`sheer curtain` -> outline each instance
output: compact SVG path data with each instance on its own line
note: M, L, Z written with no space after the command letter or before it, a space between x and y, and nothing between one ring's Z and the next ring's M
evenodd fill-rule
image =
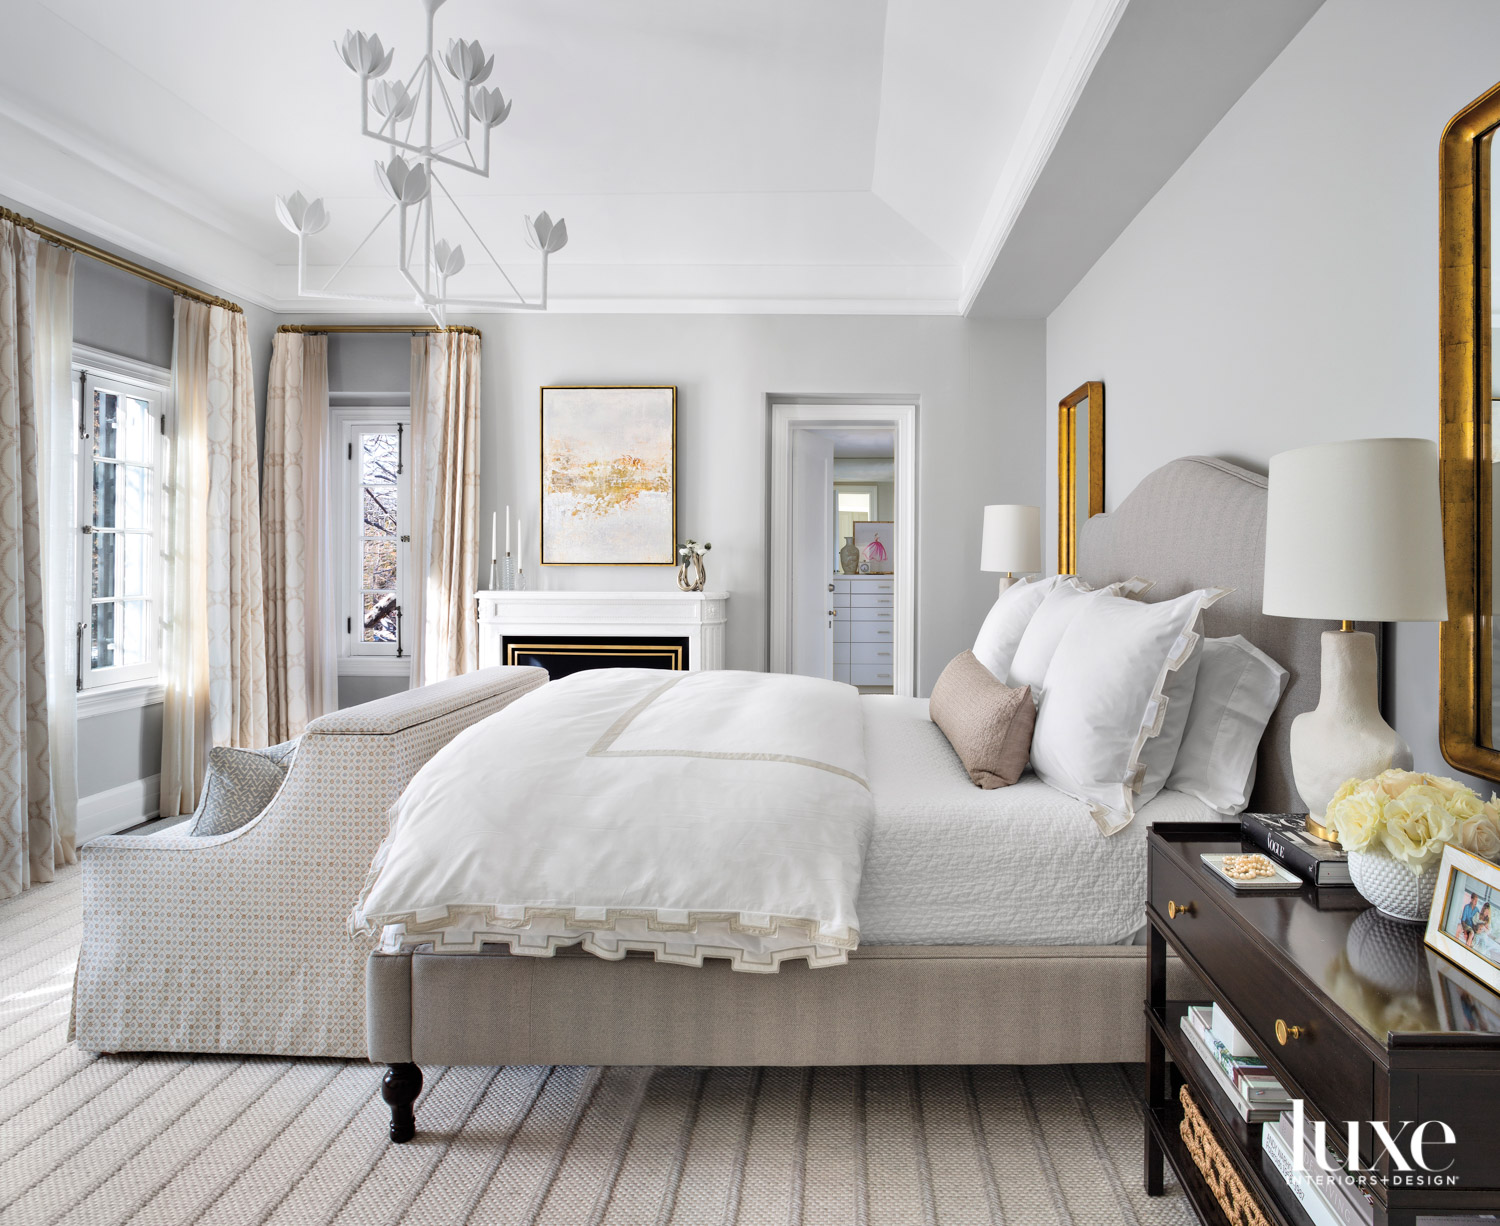
M168 469L166 541L167 563L163 664L165 690L160 810L163 816L192 812L201 789L209 744L259 747L268 744L268 704L259 503L258 452L247 328L242 313L177 297L174 344L175 428Z
M268 389L261 523L264 550L269 738L276 743L300 735L310 719L337 708L336 606L337 602L328 424L329 404L326 336L279 332L275 337Z
M72 254L39 241L36 235L0 218L0 897L11 897L37 883L52 880L57 865L76 861L76 785L73 748L73 687L69 669L76 612L72 595L76 509L69 502L74 486L70 356L72 327Z
M413 685L422 685L473 670L477 665L477 627L475 597L478 587L478 452L480 393L480 337L472 332L447 332L414 336L411 363L413 549L410 557L416 579L414 621L421 629Z

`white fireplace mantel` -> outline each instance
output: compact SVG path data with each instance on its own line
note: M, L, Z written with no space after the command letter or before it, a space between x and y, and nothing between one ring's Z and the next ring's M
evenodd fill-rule
M688 665L691 670L724 668L728 591L685 592L677 591L547 591L478 591L479 665L485 667L502 664L502 640L507 636L526 635L612 637L680 637L688 640Z

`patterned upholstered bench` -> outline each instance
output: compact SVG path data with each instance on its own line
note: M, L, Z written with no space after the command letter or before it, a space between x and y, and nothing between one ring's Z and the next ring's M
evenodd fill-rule
M194 1051L364 1058L365 1054L365 963L374 941L350 936L345 922L387 828L387 813L416 771L456 734L546 682L541 669L499 667L481 671L321 717L309 725L283 786L259 816L227 834L205 837L168 833L103 837L83 847L84 931L74 991L71 1036L85 1049L103 1051Z

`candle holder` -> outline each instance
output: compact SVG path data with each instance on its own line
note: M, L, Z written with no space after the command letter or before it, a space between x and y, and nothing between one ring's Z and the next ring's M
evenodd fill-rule
M516 591L516 569L515 562L511 554L507 552L501 562L500 583L500 591Z
M500 590L498 574L499 572L499 565L498 560L492 557L489 567L489 573L487 589L491 591Z

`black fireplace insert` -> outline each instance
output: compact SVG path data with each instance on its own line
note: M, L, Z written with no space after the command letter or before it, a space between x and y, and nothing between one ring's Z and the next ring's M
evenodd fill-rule
M541 667L555 680L588 669L619 667L649 668L681 672L689 668L688 638L679 637L506 635L502 639L502 660L504 664Z

